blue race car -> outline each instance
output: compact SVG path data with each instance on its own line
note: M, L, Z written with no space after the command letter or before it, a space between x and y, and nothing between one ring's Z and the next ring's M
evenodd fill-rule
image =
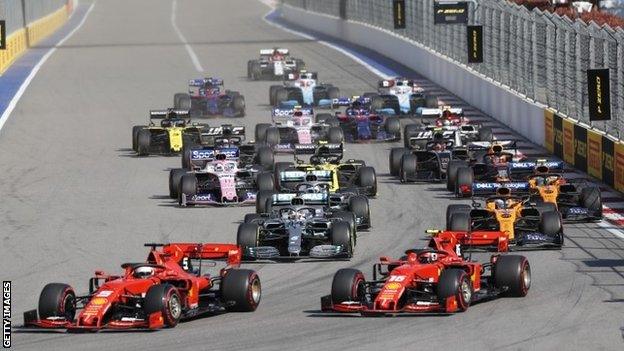
M191 117L220 115L226 117L241 117L245 116L245 100L243 95L235 91L226 90L222 93L221 88L224 84L223 80L218 78L204 78L200 79L193 79L189 81L189 88L188 93L178 93L174 95L174 106L178 108L191 110Z
M376 141L397 141L401 139L401 126L398 117L394 116L394 111L390 109L373 110L371 107L371 100L367 97L354 97L349 100L350 104L347 104L344 98L335 99L332 104L334 106L348 105L344 112L336 112L334 116L326 114L321 114L317 115L317 122L323 122L332 125L339 126L342 128L345 140L349 142Z
M282 103L288 103L303 106L329 107L333 99L339 98L339 89L330 84L322 84L318 82L317 72L312 72L302 71L298 73L289 73L284 76L285 80L283 85L274 85L270 87L270 93L269 100L271 106L276 106Z
M398 77L393 79L379 81L377 93L368 93L364 95L371 99L371 105L374 110L384 109L389 108L394 110L396 115L412 115L416 114L417 109L421 107L434 108L438 108L438 99L434 96L426 95L422 89L417 87L414 80Z

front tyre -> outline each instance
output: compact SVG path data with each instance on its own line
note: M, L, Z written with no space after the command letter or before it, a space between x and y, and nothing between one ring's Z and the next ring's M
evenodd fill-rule
M61 317L68 321L73 321L76 311L76 296L74 290L70 285L59 283L48 283L43 289L39 297L38 310L40 319L45 319L51 317Z
M348 268L343 268L336 272L333 278L331 290L331 299L333 304L339 304L343 302L352 301L360 302L364 299L365 279L363 273L359 270Z
M149 288L145 296L143 305L144 313L148 316L156 312L161 312L163 317L165 326L171 328L177 325L182 315L183 306L182 299L177 289L173 286L169 284L157 284Z

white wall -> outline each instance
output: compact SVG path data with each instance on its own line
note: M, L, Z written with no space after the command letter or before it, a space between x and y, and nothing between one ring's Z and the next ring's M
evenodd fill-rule
M485 78L411 40L400 37L392 32L366 25L349 21L345 21L335 17L314 13L284 5L281 14L283 18L300 26L374 50L416 71L425 77L443 87L480 110L498 120L520 134L538 145L544 145L544 106L533 103Z

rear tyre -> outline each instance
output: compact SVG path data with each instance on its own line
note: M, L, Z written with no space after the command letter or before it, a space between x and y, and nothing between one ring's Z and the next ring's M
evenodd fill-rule
M332 100L335 99L339 98L340 92L338 88L332 86L327 88L327 98Z
M400 172L401 165L401 161L403 156L409 154L409 150L405 148L392 148L390 153L389 160L389 171L392 176L399 176Z
M275 106L276 104L276 94L277 90L282 88L282 86L278 85L272 85L270 86L269 95L269 102L271 106Z
M417 167L417 157L414 155L409 153L402 156L401 160L400 175L400 181L403 183L408 181L410 177L415 175Z
M471 210L471 206L464 204L452 204L447 206L446 215L446 229L448 230L452 230L451 227L451 219L454 214L459 213L467 213L469 214Z
M274 174L275 188L276 190L280 190L280 186L281 172L282 172L294 166L295 165L291 162L276 162L274 168Z
M62 317L67 321L73 321L76 313L76 296L74 290L70 285L59 283L49 283L43 288L39 298L38 307L38 311L40 319L45 319L49 317Z
M170 198L175 199L177 199L178 195L178 190L180 187L181 180L183 176L187 173L187 169L171 169L169 175L169 194Z
M289 95L288 90L284 89L286 88L281 87L281 88L276 90L275 94L275 98L274 105L279 105L281 102L289 100Z
M411 138L418 135L418 134L421 130L421 126L418 124L407 124L409 125L405 125L403 132L404 144L405 148L410 148L410 138Z
M266 142L266 133L267 129L271 127L271 124L263 123L257 123L255 127L255 131L254 135L255 141L257 144L261 144Z
M245 115L245 111L246 107L244 98L242 95L238 95L233 98L232 102L232 106L237 116L243 117Z
M395 140L400 140L401 136L401 127L399 119L396 117L388 117L385 122L385 129L387 133L395 136Z
M471 229L471 218L469 212L456 212L451 215L449 224L447 230L453 231L464 232L469 232Z
M188 95L185 93L176 93L175 95L174 93L174 98L173 107L176 109L180 109L180 99Z
M181 95L178 99L178 109L187 110L191 110L191 99L189 95L187 94L183 94L185 95Z
M327 121L335 117L331 114L327 113L320 113L315 116L316 123L323 124Z
M274 155L273 150L269 147L266 146L262 146L258 148L256 156L256 160L257 164L263 167L263 169L270 170L272 170L274 165Z
M333 278L331 290L331 299L333 304L339 304L343 302L352 301L361 302L364 298L365 289L364 289L365 279L363 273L359 270L348 268L343 268L336 272Z
M335 218L340 219L340 221L348 223L350 229L350 233L355 233L357 228L356 227L356 221L354 213L353 213L349 211L338 211L333 214L334 219ZM334 224L337 223L336 221Z
M468 197L472 196L472 186L474 179L474 175L472 169L468 167L462 167L457 170L457 174L455 190L455 194L459 197Z
M425 103L427 108L438 108L439 106L439 102L436 96L426 96L425 99Z
M357 196L352 196L349 200L349 209L356 217L361 218L363 228L370 228L371 226L370 210L368 198L365 196L359 195L355 195Z
M371 110L375 111L383 109L385 105L385 100L383 97L379 96L374 96L371 101Z
M263 213L267 213L267 201L270 201L273 195L277 193L276 191L260 191L257 193L256 200L256 213L259 214Z
M230 269L222 280L221 285L221 296L223 301L227 303L233 302L233 305L227 307L227 311L240 312L251 312L255 311L261 300L261 285L259 277L255 271L246 269Z
M147 129L143 129L138 132L137 139L137 152L138 156L147 156L149 155L151 140L151 134L149 130Z
M255 220L262 217L259 214L255 213L247 213L249 214L245 214L244 218L243 223L250 223Z
M265 140L266 144L272 147L279 144L280 142L280 138L279 129L276 127L270 127L266 129L266 138Z
M262 70L259 63L260 62L254 61L251 66L251 79L254 80L260 80L262 77Z
M473 288L469 277L465 270L455 268L446 268L440 275L437 288L437 293L441 306L446 306L446 299L454 296L457 303L457 307L460 312L467 310L472 300Z
M562 223L560 214L555 211L547 211L542 213L540 221L539 226L540 231L545 235L551 237L556 237L560 235L562 227Z
M132 133L132 147L133 151L137 152L138 151L137 147L138 143L138 135L141 130L145 128L145 126L133 126Z
M478 136L480 141L485 141L489 142L493 140L493 136L492 129L489 127L481 127L478 132Z
M240 224L238 228L237 235L237 245L243 248L244 252L246 248L259 246L259 225L255 223L249 223L247 220L247 216L245 216L245 222Z
M448 163L447 170L447 182L446 186L448 191L453 192L455 191L455 186L457 178L457 172L459 168L467 166L466 162L459 160L452 160Z
M165 326L171 328L176 326L181 318L183 305L182 304L182 300L178 291L175 287L169 284L158 284L150 287L145 296L143 306L144 311L147 316L156 312L161 312L163 317Z
M348 257L352 257L353 253L353 245L354 247L352 231L348 222L343 221L339 221L333 223L331 227L330 232L331 241L333 245L339 245L343 247L345 252Z
M257 175L256 182L259 193L261 191L273 191L275 187L273 175L274 174L267 172L263 173L260 173Z
M493 273L495 286L499 289L506 289L505 295L512 297L522 297L526 296L530 288L531 282L531 271L529 263L526 257L518 255L504 255L499 256L494 266L494 271Z
M587 208L591 212L600 216L602 216L602 202L600 189L597 187L586 187L581 190L579 200L581 207Z
M343 132L341 128L339 127L330 127L328 131L328 142L334 144L338 144L343 142L344 138Z
M364 188L368 191L368 196L376 196L377 192L377 182L375 168L367 166L362 166L364 167L359 168L357 180L359 186Z

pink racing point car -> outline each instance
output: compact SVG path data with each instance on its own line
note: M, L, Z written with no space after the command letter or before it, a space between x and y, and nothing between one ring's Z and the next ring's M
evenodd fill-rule
M263 190L267 191L275 189L272 172L266 172L260 167L252 165L240 167L237 160L228 159L227 155L220 154L215 156L214 160L205 164L204 168L190 172L182 176L179 186L179 205L183 207L199 205L254 205L257 193Z

